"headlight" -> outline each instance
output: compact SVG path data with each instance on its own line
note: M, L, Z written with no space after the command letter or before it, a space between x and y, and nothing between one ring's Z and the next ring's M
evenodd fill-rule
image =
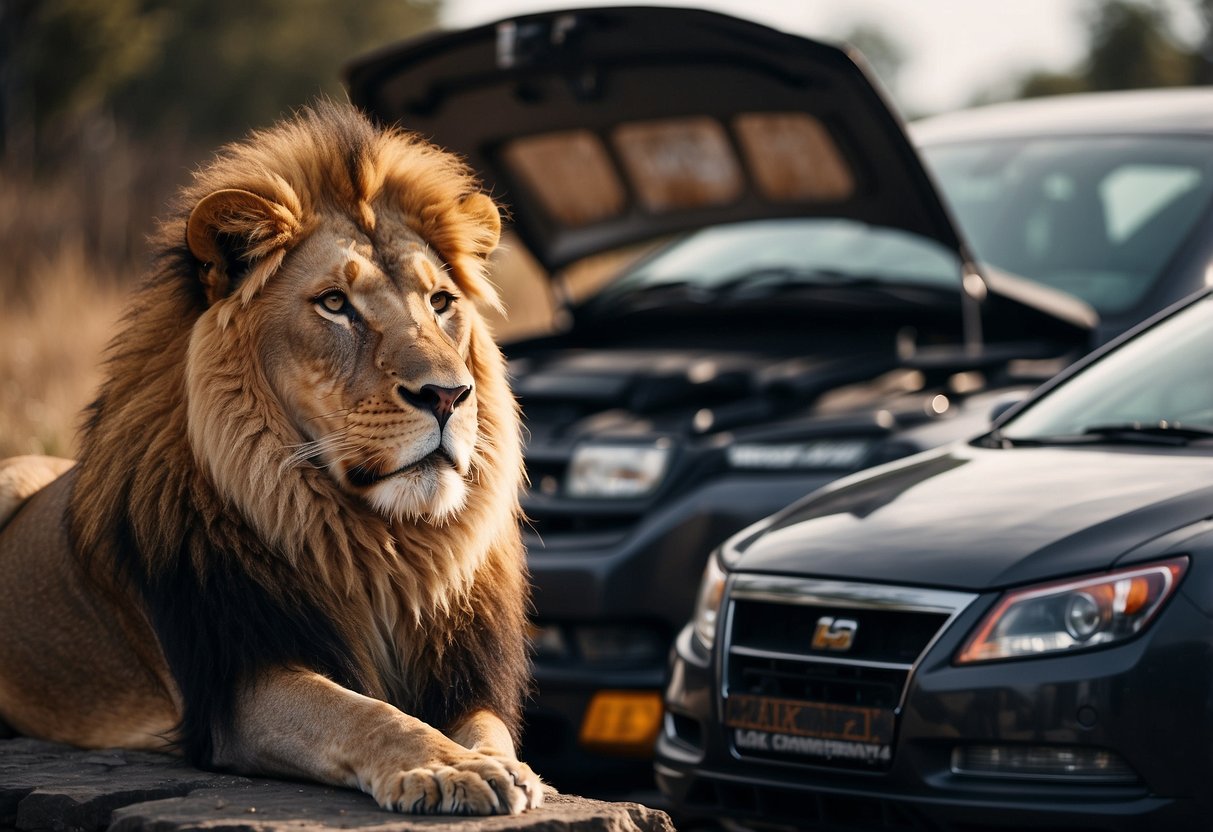
M1155 564L1130 568L1097 577L1042 585L1009 592L985 617L955 660L960 664L992 660L1034 656L1106 645L1130 638L1146 626L1175 589L1187 566L1186 557Z
M739 443L727 448L726 455L730 467L745 469L781 470L815 468L836 469L850 469L858 466L869 450L871 443L865 440L837 439L823 439L794 443Z
M646 496L655 490L665 475L670 451L669 444L665 442L647 445L624 445L590 444L581 445L573 453L565 486L567 495L577 497L614 498L624 499Z
M715 551L709 557L702 577L693 618L694 632L702 644L710 650L713 646L719 614L724 595L727 573L720 567Z

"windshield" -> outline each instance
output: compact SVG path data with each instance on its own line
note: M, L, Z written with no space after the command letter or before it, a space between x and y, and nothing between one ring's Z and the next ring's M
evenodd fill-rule
M978 258L994 266L1074 294L1105 315L1127 311L1139 301L1189 234L1213 196L1213 143L1201 137L1083 137L972 141L923 147L923 152Z
M1186 432L1196 434L1213 429L1213 294L1201 299L1088 366L1002 426L997 436L1012 441L1099 435L1114 431L1122 433L1142 430L1179 436Z
M935 286L959 291L960 260L941 244L906 232L870 226L850 220L797 218L757 221L710 227L681 238L628 271L605 288L601 296L612 297L667 286L692 287L708 293L769 281L778 285L831 283L843 285L856 281L878 281Z

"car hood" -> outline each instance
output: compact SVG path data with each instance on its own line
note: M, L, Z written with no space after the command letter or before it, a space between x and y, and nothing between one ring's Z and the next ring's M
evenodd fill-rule
M1213 503L1213 457L1179 450L1105 447L986 449L958 444L838 482L777 516L761 535L741 538L739 570L981 591L1107 568L1136 545L1210 514Z
M509 206L517 234L544 266L552 271L586 255L641 240L718 223L772 217L828 215L901 229L936 240L969 261L955 227L900 122L850 52L718 13L689 9L622 7L550 12L521 16L462 31L431 34L353 61L345 72L352 102L385 123L399 123L466 157L492 193Z

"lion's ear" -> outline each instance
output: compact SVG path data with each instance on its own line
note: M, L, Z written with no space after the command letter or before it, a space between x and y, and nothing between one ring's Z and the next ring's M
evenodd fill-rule
M252 262L286 246L299 230L299 221L288 209L249 191L238 189L224 189L213 192L198 202L191 212L187 224L187 244L192 254L204 265L202 280L206 290L208 302L213 304L231 291L234 281Z
M501 232L501 219L499 209L492 199L483 193L477 192L465 197L460 204L464 213L478 228L479 233L472 237L476 247L474 253L482 257L487 257L497 247Z

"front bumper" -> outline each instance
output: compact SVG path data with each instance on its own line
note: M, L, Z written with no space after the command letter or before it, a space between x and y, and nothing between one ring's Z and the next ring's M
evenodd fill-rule
M779 474L725 475L650 513L620 536L545 533L542 540L528 540L536 626L559 631L565 650L537 653L534 668L535 692L527 709L522 753L529 764L560 789L607 793L652 788L652 744L624 749L585 745L581 740L582 725L595 693L608 690L647 691L659 696L666 677L670 642L692 613L699 579L710 551L732 533L773 513L832 480L833 474ZM643 634L653 649L612 656L590 656L576 644L582 629L613 628Z
M1213 773L1213 728L1209 692L1213 669L1209 619L1180 593L1144 636L1117 647L1064 656L962 667L952 666L951 657L996 596L982 596L955 620L923 658L911 680L898 716L892 763L885 771L848 771L826 765L759 760L739 754L721 721L717 659L703 650L687 628L679 635L672 653L672 674L667 688L665 725L657 743L657 784L683 818L730 816L809 828L987 830L1046 828L1094 830L1206 830L1213 805L1207 786ZM1138 775L1134 782L1096 783L1062 777L978 776L953 772L954 748L975 745L1089 747L1113 751Z

